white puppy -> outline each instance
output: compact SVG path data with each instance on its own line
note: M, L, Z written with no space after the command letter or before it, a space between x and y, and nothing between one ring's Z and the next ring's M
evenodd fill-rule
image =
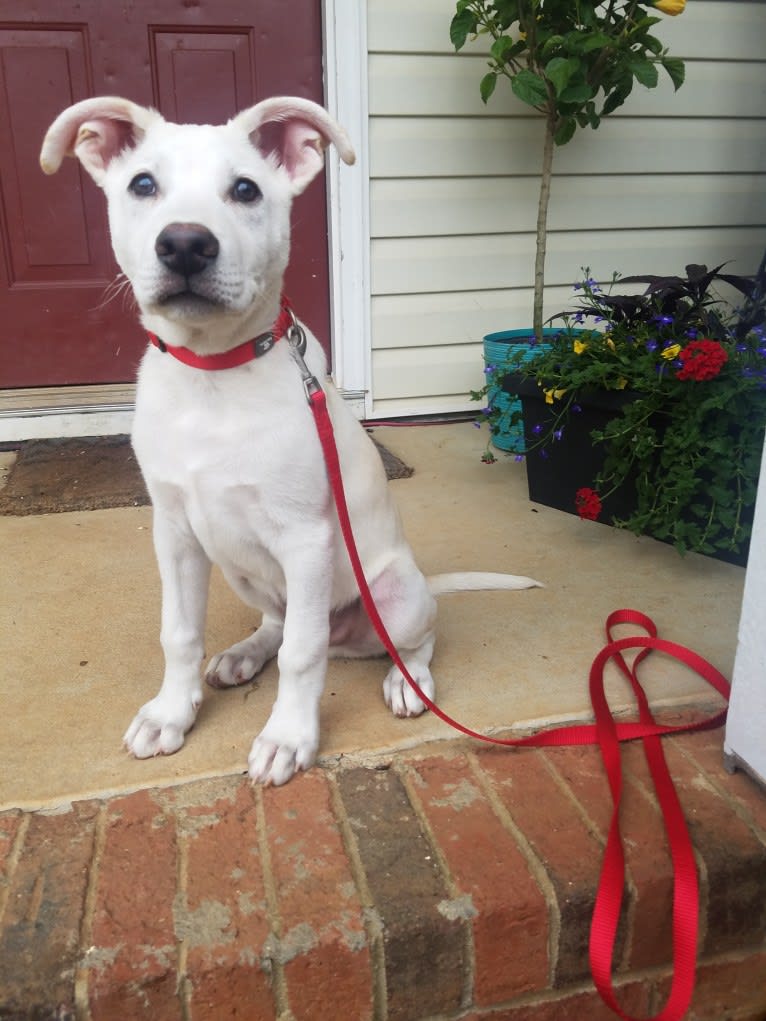
M235 592L264 615L255 633L209 661L205 679L216 688L249 682L273 656L278 656L279 690L270 718L251 748L249 770L253 780L280 785L314 762L319 742L319 705L329 656L372 656L383 651L364 613L340 533L314 423L287 340L278 340L285 326L280 311L281 282L288 261L290 205L322 168L324 147L334 142L346 164L355 161L346 133L318 106L302 99L269 98L220 126L178 125L124 99L108 97L83 101L62 112L47 133L40 156L44 171L54 173L66 155L74 155L106 194L113 249L136 297L144 326L161 341L149 346L139 371L133 443L154 506L154 541L162 583L162 643L166 666L159 694L140 708L123 741L137 758L178 751L203 699L200 676L210 565L216 562ZM434 689L429 667L434 645L435 593L468 589L529 587L534 581L510 575L465 574L424 578L404 537L376 449L328 380L322 347L309 332L305 360L323 386L333 424L360 556L380 613L406 665L430 699ZM394 666L384 680L384 698L396 716L418 715L425 707ZM242 365L201 369L178 358L217 357L253 339Z

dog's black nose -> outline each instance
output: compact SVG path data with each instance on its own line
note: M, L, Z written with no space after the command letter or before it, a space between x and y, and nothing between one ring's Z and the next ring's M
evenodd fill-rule
M171 223L162 230L155 241L155 251L161 262L173 272L187 278L201 272L217 258L219 251L219 243L215 236L204 226L194 223Z

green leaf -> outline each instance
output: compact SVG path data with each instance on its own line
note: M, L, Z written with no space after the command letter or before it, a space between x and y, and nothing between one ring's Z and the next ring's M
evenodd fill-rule
M512 90L521 101L529 105L534 106L546 103L548 99L548 93L544 80L538 75L528 69L524 69L513 77L511 84Z
M648 60L638 60L628 62L628 69L635 77L640 84L648 88L655 88L658 83L658 73L656 65Z
M545 75L550 80L554 87L557 95L560 96L569 83L573 75L579 71L580 67L579 61L575 59L558 57L554 57L545 67Z
M493 93L495 89L497 81L497 76L494 72L490 72L483 77L480 84L480 92L483 102L486 103Z
M662 59L663 67L670 77L676 91L681 87L685 79L685 66L683 61L677 58L666 57Z
M542 60L545 60L551 52L561 47L561 46L564 41L564 37L558 34L554 34L549 37L542 46L540 53Z
M490 49L491 56L499 63L504 63L508 52L512 50L516 47L516 42L507 36L502 36L494 41Z
M622 105L630 94L633 87L633 81L632 76L628 75L619 82L606 98L601 113L602 116L606 116Z
M564 103L570 103L579 105L586 103L592 96L592 88L585 82L581 82L569 86L560 94L559 99Z
M450 39L456 51L459 51L464 45L467 39L468 35L474 33L477 27L477 19L475 14L469 9L459 9L457 14L453 18L450 25Z
M575 132L577 125L576 120L572 117L568 117L563 119L554 135L554 143L559 146L566 144L571 139Z
M603 33L598 32L587 35L582 43L579 51L585 54L610 45L611 41L610 37Z

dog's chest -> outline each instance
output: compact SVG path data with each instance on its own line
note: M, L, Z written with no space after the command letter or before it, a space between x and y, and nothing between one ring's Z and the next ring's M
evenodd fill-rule
M261 545L272 546L279 531L292 525L292 516L304 519L324 501L316 501L316 491L323 488L324 470L299 379L289 376L295 387L283 386L279 373L272 375L268 386L258 385L259 380L186 376L171 379L172 387L159 374L142 372L139 382L133 443L154 502L174 505L187 519L211 558L220 563L230 559L242 560L243 550Z

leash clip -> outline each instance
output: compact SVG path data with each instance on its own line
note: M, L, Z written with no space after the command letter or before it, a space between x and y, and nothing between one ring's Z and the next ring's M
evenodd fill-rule
M311 372L304 359L307 345L305 331L298 322L291 308L287 308L292 322L285 334L290 348L290 352L300 371L307 400L311 403L313 395L321 391L320 385L316 378Z

